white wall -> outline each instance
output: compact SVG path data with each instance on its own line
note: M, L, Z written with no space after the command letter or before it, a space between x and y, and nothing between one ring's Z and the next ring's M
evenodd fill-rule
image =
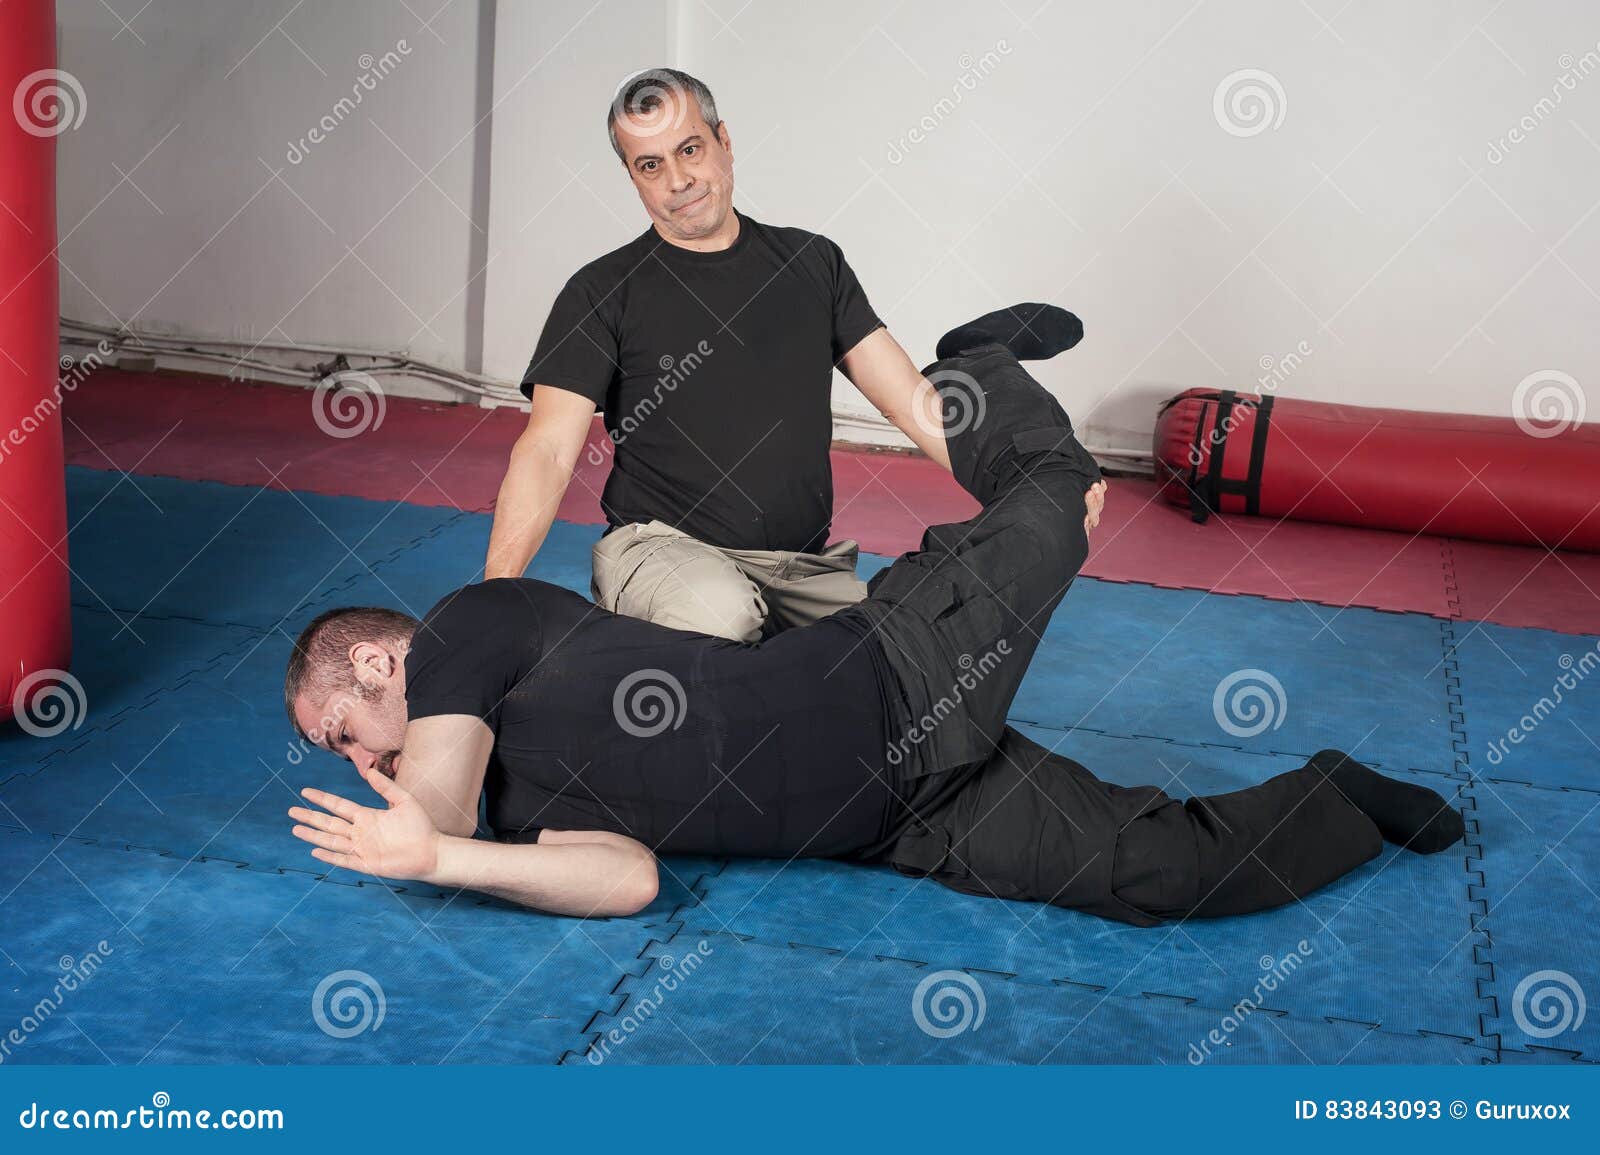
M1597 52L1600 10L1588 0L1497 6L1493 0L1248 2L917 4L848 0L771 5L711 0L684 7L682 65L711 83L735 140L738 185L754 215L825 231L841 243L891 328L920 357L949 323L1003 301L1047 298L1079 311L1088 335L1078 350L1038 370L1096 442L1146 447L1157 401L1189 385L1248 387L1304 340L1313 351L1280 387L1280 395L1425 409L1509 414L1512 389L1528 374L1551 367L1600 385L1600 70L1584 79L1497 165L1486 151L1556 86L1563 56ZM1250 137L1228 135L1213 115L1213 96L1222 78L1245 67L1272 72L1286 94L1282 126ZM935 124L919 144L904 138L927 115ZM968 74L954 109L936 110ZM862 407L842 385L836 403Z
M1600 382L1600 70L1572 79L1600 59L1600 10L1586 0L1549 0L1497 7L1494 0L1090 3L666 0L437 0L343 3L155 1L125 31L98 0L61 0L62 66L82 79L90 105L83 128L62 137L63 312L190 333L394 349L509 380L520 376L552 296L576 266L644 229L647 221L611 159L599 112L618 78L650 63L676 62L712 84L734 137L740 206L759 218L823 231L841 243L891 328L919 358L948 324L1014 298L1057 300L1083 315L1089 335L1079 350L1040 369L1094 442L1144 448L1158 400L1188 385L1249 386L1303 343L1310 351L1278 389L1281 395L1505 415L1516 383L1542 368ZM1242 68L1270 72L1284 92L1282 125L1249 137L1226 133L1212 110L1219 82ZM361 53L383 54L404 37L412 53L298 166L285 150L352 89ZM866 406L841 380L835 404L862 413ZM1533 126L1519 144L1504 139L1525 116Z
M537 4L507 0L497 6L495 29L493 145L484 357L487 374L520 382L555 294L577 268L644 231L649 223L604 133L605 111L620 81L630 73L667 62L672 53L675 4L609 0L550 0Z
M82 126L60 138L59 192L63 313L80 320L124 322L189 335L405 350L454 368L475 368L482 342L482 298L473 299L471 272L483 246L481 199L487 197L487 129L480 126L480 9L477 2L426 0L407 7L384 0L308 4L156 0L125 28L99 0L60 0L61 66L83 85L88 110ZM335 106L391 51L399 61L341 120ZM296 164L287 155L327 115L339 123Z

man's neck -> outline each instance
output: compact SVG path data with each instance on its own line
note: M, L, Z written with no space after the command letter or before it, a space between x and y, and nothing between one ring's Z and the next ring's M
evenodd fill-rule
M737 212L731 209L722 225L713 233L690 240L683 240L672 237L663 231L658 224L653 225L661 238L674 246L698 252L713 252L725 250L731 247L737 240L742 226Z

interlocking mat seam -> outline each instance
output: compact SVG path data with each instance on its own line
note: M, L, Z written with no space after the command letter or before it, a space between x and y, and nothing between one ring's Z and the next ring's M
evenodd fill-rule
M174 680L152 687L139 699L109 713L86 716L81 725L73 731L73 740L40 751L32 760L19 762L0 778L0 786L18 776L36 774L48 768L55 762L75 752L96 736L113 729L128 718L152 706L167 694L174 693L259 642L266 632L245 627L230 627L241 631L246 635L211 658L191 663ZM207 622L202 624L216 626L220 623ZM102 609L89 612L106 613Z
M458 525L462 519L474 515L474 511L459 510L430 528L397 545L386 553L362 564L363 568L358 572L327 585L323 585L304 595L296 605L284 613L284 620L289 620L323 604L368 576L375 574L426 543ZM198 617L177 613L170 610L151 611L95 603L79 599L72 601L74 607L113 615L130 623L143 620L174 621L224 628L245 630L259 635L272 633L276 627L268 627L216 617ZM407 503L381 501L371 503L375 505L391 505ZM348 545L349 558L360 561ZM371 499L345 498L350 501L365 501Z
M209 658L191 663L174 679L151 687L141 698L107 714L89 714L73 732L73 739L41 751L30 760L25 759L0 770L0 786L20 775L37 773L83 746L91 737L114 728L127 717L149 707L167 694L179 691L198 678L216 670L223 662L259 645L282 627L265 627L211 617L198 617L169 612L143 612L129 608L87 603L81 600L72 602L76 611L113 617L124 627L142 621L171 621L212 628L234 630L246 635ZM312 592L284 617L300 615L323 605L370 573L376 573L454 526L473 511L457 511L454 515L369 562L361 572Z
M671 933L647 945L639 957L644 958L652 945L659 946L667 958L693 950L701 941L723 939L773 948L773 959L781 959L785 950L843 958L868 966L880 964L931 971L954 970L993 981L1015 983L1037 990L1057 989L1098 995L1106 990L1104 986L1057 979L1043 981L1002 971L875 953L864 954L833 947L797 941L778 942L731 930L690 926L692 914L706 897L705 883L728 866L726 860L703 873L691 889L695 900L684 902L667 917L661 928ZM1418 1037L1452 1040L1477 1053L1469 1057L1487 1065L1496 1061L1497 1051L1482 1038L1419 1027L1413 1030L1388 1030L1379 1024L1332 1015L1311 1016L1261 1005L1251 1012L1275 1018L1358 1027L1371 1034L1403 1038ZM562 1063L599 1062L596 1050L606 1032L608 1022L622 1022L651 986L646 982L652 970L647 966L624 976L613 993L618 996L615 1007L594 1017L586 1030L587 1048L563 1056ZM1165 1005L1213 1011L1221 1017L1237 1009L1212 1005L1192 996L1156 991L1145 991L1127 994L1112 994L1104 997L1148 1007ZM636 990L634 983L644 982L644 990Z
M652 978L657 969L647 962L645 966L628 969L613 991L615 1005L596 1014L584 1029L585 1047L562 1056L562 1064L599 1063L605 1060L603 1040L617 1025L630 1034L654 1014ZM638 957L665 967L695 951L708 956L707 940L722 940L766 948L779 965L786 951L807 955L843 956L843 951L800 943L776 944L729 931L691 931L681 922L667 939L648 942ZM1462 1048L1462 1062L1488 1065L1496 1062L1496 1052L1478 1040L1455 1033L1420 1028L1408 1031L1387 1030L1372 1023L1335 1016L1307 1016L1262 1006L1248 1012L1265 1018L1357 1028L1361 1031L1349 1053L1356 1056L1363 1041L1375 1037L1435 1039L1457 1043ZM1059 981L1040 983L1006 973L975 967L935 967L933 963L887 955L853 955L847 962L852 966L906 968L933 973L958 971L987 981L1017 984L1035 991L1059 991L1062 995L1102 993L1103 987ZM1111 1000L1113 1006L1131 1005L1160 1014L1191 1009L1215 1013L1221 1019L1239 1008L1214 1006L1197 999L1158 992L1144 992L1134 995L1105 995L1096 1005ZM695 1061L687 1049L683 1061Z
M1209 596L1254 599L1289 604L1296 603L1339 610L1362 609L1389 615L1435 618L1439 615L1416 609L1401 609L1359 601L1340 602L1331 600L1318 600L1271 592L1217 589L1199 585L1186 585L1146 579L1107 576L1100 574L1082 573L1079 580L1183 592L1199 592Z
M1465 827L1463 860L1468 907L1468 924L1474 966L1478 971L1474 994L1481 1004L1478 1014L1480 1043L1492 1050L1498 1062L1502 1053L1500 1034L1491 1027L1497 1012L1492 934L1487 926L1488 902L1484 870L1484 852L1477 798L1468 745L1468 731L1461 686L1455 622L1440 620L1441 661L1444 672L1449 723L1455 770L1467 779L1459 794ZM1441 542L1441 559L1448 600L1458 606L1453 553L1448 542Z
M590 1023L614 1008L614 992L635 968L631 955L640 956L658 942L656 929L650 924L630 919L576 920L529 914L530 918L547 918L556 923L571 923L569 928L558 926L554 930L562 945L576 934L593 939L584 929L597 924L622 931L623 949L596 947L605 960L601 965L589 967L576 976L578 987L568 987L573 991L571 1025L565 1038L537 1059L530 1058L523 1061L553 1064L560 1062L576 1043L587 1038ZM145 847L84 838L43 835L19 829L8 823L0 822L0 838L16 846L31 845L37 849L41 866L57 854L58 849L70 844L93 847L97 851L159 854L183 862L173 879L193 864L198 871L224 871L230 869L249 869L247 865L211 858L191 858ZM130 928L147 907L141 906L130 921L122 926L122 931L133 934L135 944L142 948L156 945L164 934L173 931L186 933L189 929L180 922L176 927L169 919L154 919L136 933ZM286 875L284 892L286 903L298 894L302 897L287 908L289 912L297 910L306 897L316 893L316 884L305 890L306 879L292 880L286 876L302 872L268 870L261 873ZM372 910L379 913L389 909L393 897L371 894L370 898L352 900L362 904L357 910L367 910L367 904L374 904ZM418 891L409 891L376 883L359 884L370 893L387 889L406 894L408 900L419 897ZM171 993L149 988L129 996L143 999L147 996L157 1004ZM326 1045L327 1040L313 1029L314 1016L308 1013L305 1024L309 1041ZM14 959L7 964L0 964L0 971L9 971L13 980L20 981L23 975ZM488 900L473 905L498 905L506 911L519 914L527 913L509 904ZM421 917L427 917L427 910L443 911L447 903L412 909L421 912ZM120 923L121 917L101 901L97 909L104 909L112 919ZM37 1040L30 1046L42 1049L40 1054L49 1053L51 1043ZM217 874L216 887L226 887L226 880ZM339 894L349 895L347 885L340 888ZM25 931L19 937L28 940L27 928L16 928ZM38 941L24 943L40 950ZM267 889L275 893L275 884L266 883ZM54 951L42 950L54 961ZM644 943L635 953L634 943ZM508 998L517 988L504 992ZM326 1057L308 1060L321 1063ZM646 961L639 970L651 965ZM433 896L423 893L420 897L429 898ZM17 944L13 943L10 949L17 950ZM166 891L164 885L156 894ZM302 1057L294 1061L309 1061ZM149 1009L143 1005L138 1010Z

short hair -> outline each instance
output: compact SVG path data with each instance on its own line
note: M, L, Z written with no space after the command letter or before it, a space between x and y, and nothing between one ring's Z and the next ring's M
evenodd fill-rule
M315 695L321 701L336 691L357 688L359 684L349 664L350 647L360 642L409 643L421 622L410 615L383 607L344 607L326 611L315 618L306 626L294 643L287 666L285 682L285 705L292 727L301 738L309 738L296 718L295 703L302 695Z
M720 122L713 94L703 82L687 73L674 68L656 67L637 72L624 81L608 107L607 130L612 147L619 159L626 163L627 159L618 140L616 122L624 116L644 117L665 105L664 95L669 92L693 98L703 119L714 134Z

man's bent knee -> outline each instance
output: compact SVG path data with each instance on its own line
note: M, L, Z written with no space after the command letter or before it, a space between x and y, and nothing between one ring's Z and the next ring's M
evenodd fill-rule
M676 556L660 558L662 564L646 567L652 572L636 574L619 593L614 607L617 612L671 628L695 632L742 642L754 642L760 637L767 609L756 587L733 564L715 553L699 553L686 557L678 550Z

